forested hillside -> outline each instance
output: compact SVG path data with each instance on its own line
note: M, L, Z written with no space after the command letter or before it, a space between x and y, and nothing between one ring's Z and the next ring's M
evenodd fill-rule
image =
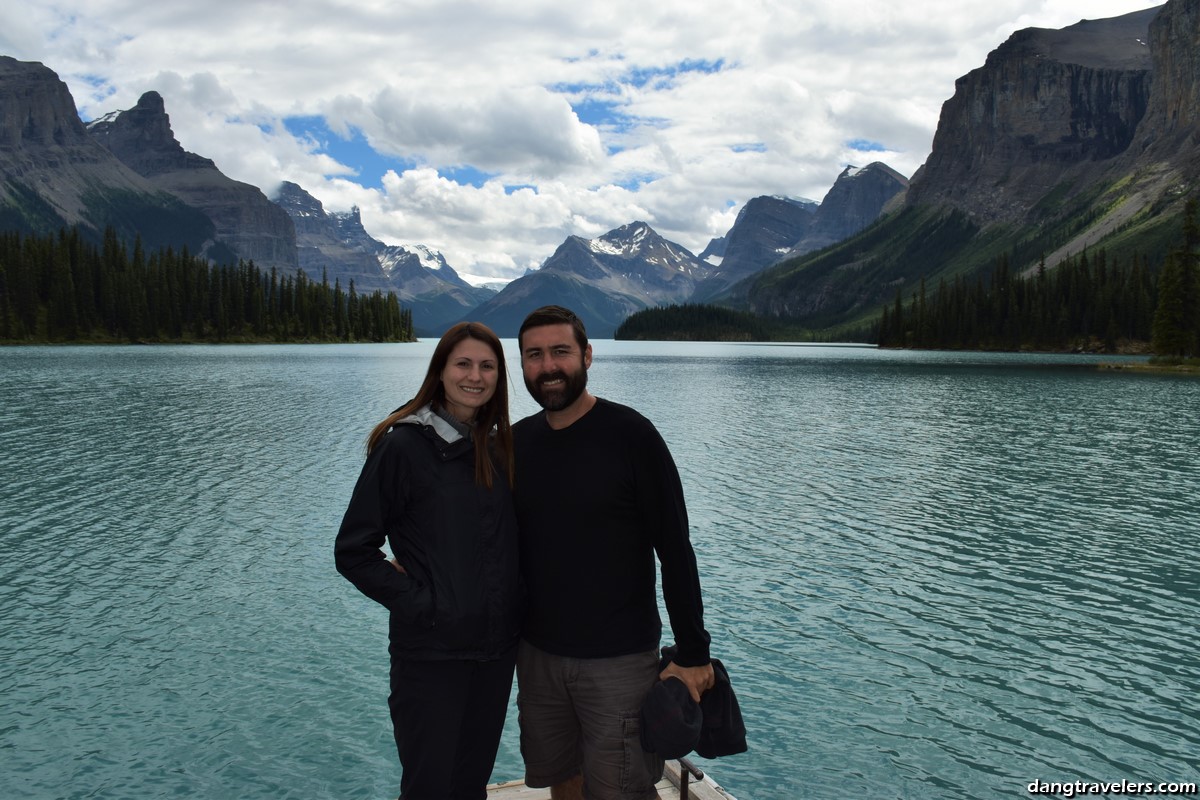
M1068 259L1048 273L1043 263L1033 276L1024 277L1011 272L1007 258L999 258L989 278L941 280L931 294L923 278L906 305L899 291L891 308L885 308L879 322L877 340L880 346L944 349L1153 351L1159 357L1182 358L1200 355L1200 234L1196 221L1196 202L1186 205L1182 241L1169 253L1160 271L1153 270L1137 256L1124 263L1110 262L1105 250Z
M86 241L75 228L41 238L12 232L0 234L0 341L11 343L73 342L262 342L413 341L411 311L401 308L395 293L358 295L354 288L314 282L299 270L294 276L260 270L252 262L215 266L202 258L168 248L147 255L138 239L130 252L110 228L99 247Z

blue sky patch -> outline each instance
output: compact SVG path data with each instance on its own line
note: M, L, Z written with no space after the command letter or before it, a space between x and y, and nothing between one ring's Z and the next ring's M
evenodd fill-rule
M650 84L656 84L663 87L671 85L676 77L683 74L692 73L712 74L720 71L725 65L724 59L719 59L712 61L701 59L686 59L677 63L660 67L633 68L627 71L622 79L623 82L640 88Z
M678 76L689 73L713 74L725 67L725 60L686 59L674 64L658 67L637 68L632 66L611 84L556 84L549 87L551 91L576 99L571 102L572 109L581 122L600 128L621 132L629 130L636 124L647 124L658 127L668 127L665 120L635 119L624 113L620 96L619 86L626 85L641 88L649 85L653 88L668 88Z
M582 123L599 127L627 127L629 123L627 117L620 111L618 102L600 99L585 95L582 100L571 104L572 109ZM562 87L573 93L583 87Z
M889 149L881 143L865 139L853 139L846 143L848 147L860 152L885 152Z
M381 186L382 178L388 170L394 170L398 173L417 165L413 161L388 157L377 153L369 144L360 130L352 129L352 137L347 139L332 131L322 116L298 116L283 119L283 123L288 132L299 139L311 139L318 143L318 150L359 173L356 182L366 187Z
M461 185L470 185L477 188L481 187L495 175L487 173L469 165L465 166L443 168L438 170L438 175Z
M109 88L108 95L114 92L109 83L109 79L105 76L92 74L88 73L77 77L92 88L98 88L108 86Z

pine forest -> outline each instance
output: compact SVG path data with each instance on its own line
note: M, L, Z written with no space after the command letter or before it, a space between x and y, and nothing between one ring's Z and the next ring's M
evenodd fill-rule
M988 278L942 280L931 294L923 279L906 306L899 291L892 306L882 311L876 339L880 347L909 347L927 349L1044 350L1048 351L1089 350L1117 351L1146 344L1160 362L1200 357L1200 232L1196 220L1196 202L1187 204L1181 245L1171 251L1158 271L1136 258L1129 264L1109 263L1103 250L1093 255L1085 252L1048 270L1043 262L1031 276L1013 274L1006 259L1000 259Z
M359 295L354 288L313 281L300 270L293 276L261 271L253 262L214 266L202 258L169 249L147 254L136 240L131 251L110 228L99 245L84 239L76 228L42 237L0 232L0 341L8 343L74 342L89 343L143 342L152 343L357 342L414 341L411 311L401 307L395 293Z

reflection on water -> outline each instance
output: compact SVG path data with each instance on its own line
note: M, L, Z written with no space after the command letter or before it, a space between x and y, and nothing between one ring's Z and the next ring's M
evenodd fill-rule
M750 732L750 753L702 765L742 800L782 798L1013 796L1035 780L1197 780L1200 668L1194 625L1199 611L1200 381L1082 370L1089 358L881 352L865 348L595 342L594 392L638 408L656 423L674 451L685 485L716 655L729 666ZM413 345L275 347L19 348L0 350L0 668L0 768L8 797L372 798L395 796L398 778L386 714L386 620L332 570L331 544L372 424L415 391L433 343ZM520 775L514 713L510 716L496 777ZM512 362L515 416L534 411Z

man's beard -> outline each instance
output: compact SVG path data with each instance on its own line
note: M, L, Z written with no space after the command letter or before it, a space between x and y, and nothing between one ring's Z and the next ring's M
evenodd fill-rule
M531 382L527 377L525 381L526 387L533 399L547 411L559 411L569 406L579 398L586 388L587 382L587 369L581 366L580 371L571 374L561 371L540 375L536 382ZM565 382L560 388L549 390L543 387L544 382L561 379Z

